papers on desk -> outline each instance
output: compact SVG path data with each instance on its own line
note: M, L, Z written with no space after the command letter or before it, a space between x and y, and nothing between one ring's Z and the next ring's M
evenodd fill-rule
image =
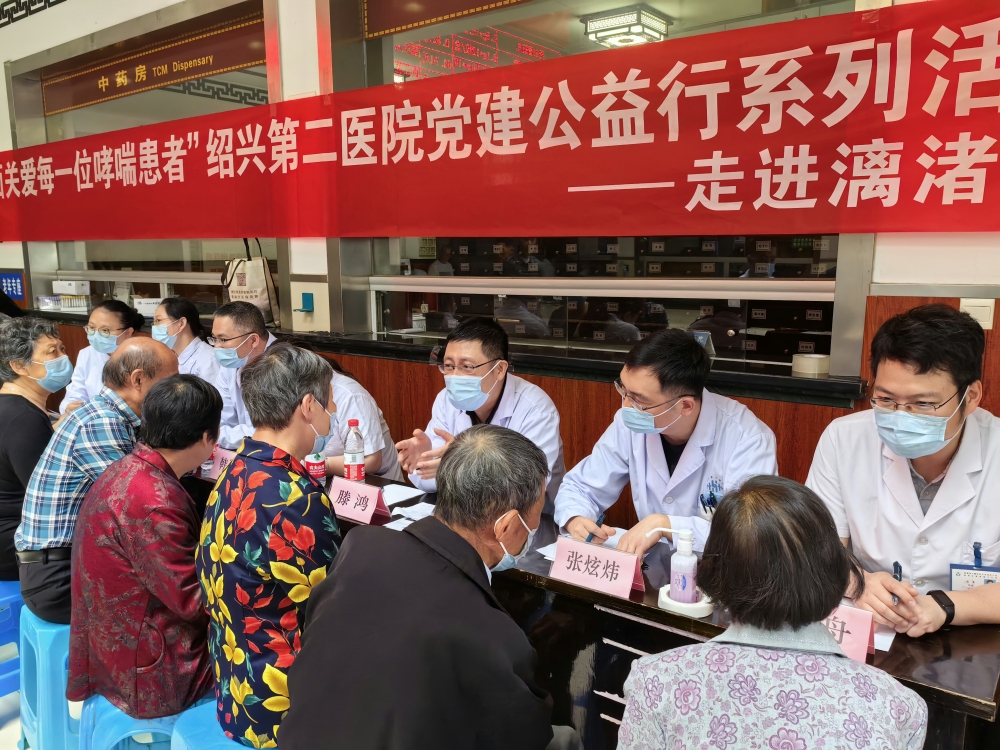
M616 534L608 538L601 546L611 549L616 549L619 541L626 530L616 527L611 527L616 530ZM556 542L536 550L547 560L554 561L556 553Z
M412 506L397 508L396 512L413 521L421 520L432 515L434 510L434 505L424 502L422 502Z
M405 518L401 518L384 525L384 527L389 529L402 531L404 529L413 522L411 519Z
M882 651L886 652L890 650L891 645L896 635L896 631L891 627L877 623L874 635L874 648L878 651Z
M391 507L397 503L417 497L424 494L422 490L404 485L393 484L382 487L383 498L386 506Z

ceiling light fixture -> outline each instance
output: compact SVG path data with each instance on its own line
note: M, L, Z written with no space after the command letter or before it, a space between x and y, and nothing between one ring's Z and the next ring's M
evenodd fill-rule
M644 43L666 40L669 25L673 22L672 18L655 10L644 4L610 10L582 17L581 21L585 26L585 33L590 40L607 47L613 48L638 45Z

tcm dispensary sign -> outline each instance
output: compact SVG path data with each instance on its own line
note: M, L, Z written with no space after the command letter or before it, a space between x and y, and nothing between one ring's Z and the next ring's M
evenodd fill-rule
M1000 230L1000 8L993 2L940 1L811 19L322 96L95 136L0 154L0 240L169 237L471 235L506 234L532 236Z

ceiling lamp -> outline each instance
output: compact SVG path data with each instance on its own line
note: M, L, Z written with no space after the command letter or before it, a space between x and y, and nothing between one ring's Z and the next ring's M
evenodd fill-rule
M668 28L673 19L666 15L658 12L644 4L610 10L582 17L587 37L598 44L612 48L631 46L648 42L661 41L667 37Z

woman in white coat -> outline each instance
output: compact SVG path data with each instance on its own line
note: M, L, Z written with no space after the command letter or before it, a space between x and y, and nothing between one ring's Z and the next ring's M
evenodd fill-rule
M113 299L99 303L90 314L86 329L89 345L81 350L77 356L71 383L67 386L65 396L60 405L60 413L66 413L79 407L97 395L103 387L103 369L111 354L126 340L142 329L145 319L137 310L118 300Z
M215 356L214 349L206 342L207 334L202 325L197 308L191 300L181 297L171 297L163 300L157 309L153 320L152 337L169 347L177 354L179 373L195 375L214 385L218 375L220 366Z

